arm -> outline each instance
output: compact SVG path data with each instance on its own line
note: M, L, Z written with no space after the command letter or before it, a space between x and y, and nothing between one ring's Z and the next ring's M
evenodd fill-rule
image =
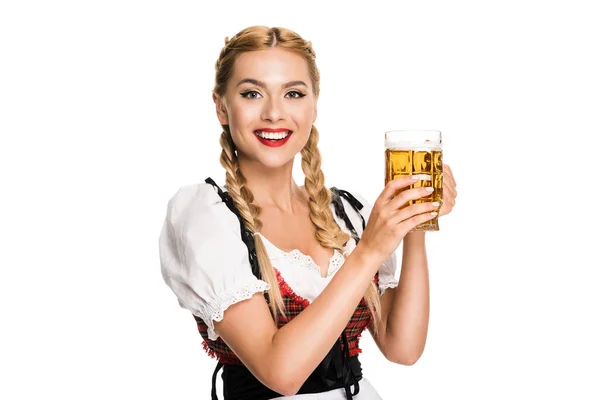
M239 223L209 184L181 188L169 203L167 215L159 241L162 274L165 281L177 296L180 305L202 318L207 323L209 339L216 340L217 332L258 380L275 391L285 395L294 394L327 354L345 327L380 265L398 246L409 230L433 217L427 204L416 204L400 209L400 205L427 195L424 188L406 190L397 195L398 191L414 182L409 176L390 181L375 203L360 242L325 289L311 305L289 323L278 330L261 295L255 295L242 301L236 300L240 292L246 295L248 290L263 291L264 287L251 272L246 249L240 238Z
M398 190L415 182L411 176L390 181L375 203L367 225L357 246L331 281L314 302L290 322L278 330L270 316L266 303L258 296L230 307L226 310L222 321L214 326L223 339L258 380L276 392L286 395L294 395L329 351L347 324L379 267L399 245L402 240L412 228L434 217L433 206L429 203L414 204L402 209L399 208L408 201L429 195L424 187L406 190L397 195ZM413 280L408 277L406 287Z
M357 247L324 290L306 309L285 326L278 330L273 321L262 295L256 295L249 300L234 304L226 310L222 321L214 324L217 332L258 380L271 389L283 395L294 395L327 354L347 324L380 264L380 259L371 257L369 253Z
M382 322L379 327L380 335L374 340L386 358L395 363L406 365L413 365L421 356L425 346L428 328L429 314L429 284L428 269L425 242L425 232L411 232L404 237L401 277L398 287L386 290L381 298L382 312Z
M215 341L219 334L259 381L275 391L285 395L295 393L327 354L343 330L371 281L386 252L376 246L362 246L354 251L318 298L299 315L278 331L261 293L266 289L266 285L252 274L246 247L240 237L239 222L208 183L183 187L169 201L167 213L159 239L159 247L162 277L177 296L180 305L206 322L208 338ZM394 240L388 247L397 247L402 237L394 237L388 229L381 229L382 219L373 217L372 226L376 224L371 242L379 244ZM424 221L420 218L412 222L413 226ZM398 183L394 182L387 190L392 191Z
M425 232L413 232L406 235L404 239L401 278L398 288L386 290L381 299L383 321L379 328L381 333L379 338L373 338L382 352L390 361L406 365L412 365L419 359L424 349L428 330L429 310L429 286L428 269L425 242ZM439 213L440 217L450 213L456 202L457 193L455 180L451 168L444 163L443 168L443 201Z

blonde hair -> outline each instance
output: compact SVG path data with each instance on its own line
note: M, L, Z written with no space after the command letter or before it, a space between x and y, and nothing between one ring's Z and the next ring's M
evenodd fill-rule
M280 47L294 52L306 58L314 94L318 97L320 76L315 60L315 53L310 42L306 41L293 31L283 28L272 28L256 26L244 29L229 40L225 38L225 44L215 65L216 75L214 93L217 97L224 97L227 83L233 72L233 66L238 56L244 52L262 50L274 47ZM330 207L331 193L325 185L323 173L321 169L321 157L318 147L319 134L313 124L306 146L301 151L302 167L305 177L304 185L309 197L310 218L316 230L315 237L323 247L336 249L343 253L345 245L351 236L341 230L335 221ZM220 161L226 172L226 188L241 216L247 229L253 233L260 232L262 225L260 218L261 209L254 202L254 196L246 186L246 179L241 172L234 143L228 126L222 124L223 130L220 139L222 149ZM260 235L254 235L256 251L262 279L270 285L269 294L271 312L276 323L279 315L285 315L284 305L276 275ZM381 316L379 294L374 282L370 283L364 297L373 318L372 323L376 333Z

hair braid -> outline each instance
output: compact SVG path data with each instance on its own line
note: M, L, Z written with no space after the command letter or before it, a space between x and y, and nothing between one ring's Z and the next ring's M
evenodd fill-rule
M301 152L302 158L302 168L305 175L305 187L309 195L310 218L316 229L315 235L320 244L324 247L337 249L343 253L346 242L350 239L350 235L343 232L334 219L333 214L329 206L331 201L331 194L325 185L324 180L324 175L321 169L321 156L317 145L319 137L317 128L313 126L307 143ZM365 300L375 320L378 321L381 319L380 302L379 294L374 282L371 282L365 294ZM375 334L379 334L377 328L378 324L372 324Z
M225 44L215 64L215 79L214 94L221 98L225 95L227 83L230 81L236 59L241 53L278 47L292 51L303 56L306 60L314 94L318 97L320 89L320 73L315 63L316 54L310 42L306 41L294 32L283 28L273 28L254 26L245 29L231 38L225 38ZM350 236L341 230L335 221L330 208L331 194L325 185L323 172L321 170L321 157L317 147L318 139L318 131L313 127L307 144L302 151L302 166L305 176L305 187L309 195L310 218L316 230L316 238L322 246L342 251ZM226 172L226 187L247 228L254 233L260 232L262 225L259 217L261 210L254 202L254 196L246 186L246 179L240 170L235 147L228 126L224 125L220 141L222 148L220 161ZM268 256L260 235L254 235L257 255L263 280L270 285L269 294L271 301L270 308L276 322L278 313L284 314L283 301L273 267ZM364 296L375 322L381 321L379 296L375 285L371 283ZM375 329L379 325L374 323Z
M222 149L220 161L226 172L226 182L225 186L244 222L245 227L253 233L258 233L263 225L259 218L261 208L254 204L253 205L254 197L251 192L246 186L246 179L243 175L239 167L238 157L235 153L235 146L228 131L224 130L221 135L220 142ZM255 246L262 279L271 287L268 290L270 300L270 308L275 321L277 322L279 315L285 315L283 300L274 270L261 237L260 235L254 235Z

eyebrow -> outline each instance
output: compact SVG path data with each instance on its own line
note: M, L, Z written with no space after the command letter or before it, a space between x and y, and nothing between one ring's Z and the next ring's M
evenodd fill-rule
M264 82L249 78L245 78L247 79L243 79L236 85L238 86L242 85L244 83L249 83L264 88L266 88L266 84ZM307 87L309 86L304 82L299 80L296 81L291 81L286 83L282 85L283 90L284 89L295 86L301 85Z

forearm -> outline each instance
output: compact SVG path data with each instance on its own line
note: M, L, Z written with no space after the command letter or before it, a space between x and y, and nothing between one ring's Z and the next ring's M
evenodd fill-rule
M427 259L425 243L425 232L414 232L406 235L404 239L400 281L398 287L394 289L392 302L386 323L386 351L389 352L388 358L407 365L414 364L423 352L426 340L429 320L429 281Z
M298 385L302 384L324 358L338 338L350 319L372 280L382 260L372 258L358 246L351 254L340 269L319 296L301 313L290 322L276 332L273 338L272 345L272 354L285 359L276 359L272 361L277 365L283 366L288 365L292 369L288 372L297 378Z

